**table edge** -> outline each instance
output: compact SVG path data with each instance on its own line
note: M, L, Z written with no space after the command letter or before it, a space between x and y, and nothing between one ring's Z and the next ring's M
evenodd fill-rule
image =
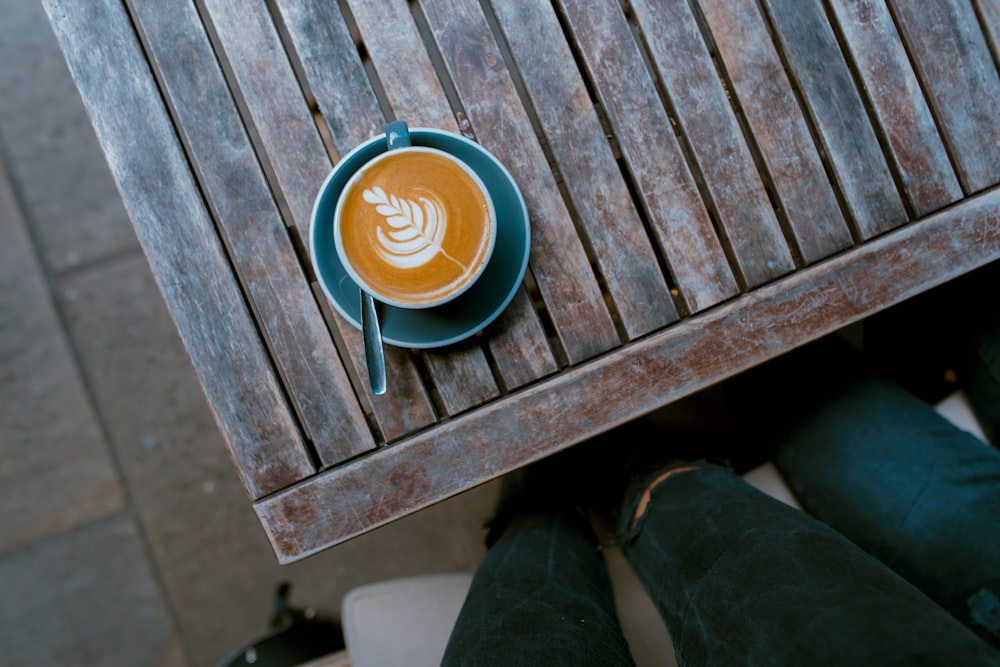
M732 300L573 369L345 465L333 468L256 502L254 506L280 563L291 563L455 495L676 400L868 316L1000 257L1000 187L995 187L948 208ZM517 430L523 415L538 427L529 432ZM587 391L595 381L606 385L602 393ZM609 388L621 395L621 401L606 401ZM572 421L559 418L572 412Z

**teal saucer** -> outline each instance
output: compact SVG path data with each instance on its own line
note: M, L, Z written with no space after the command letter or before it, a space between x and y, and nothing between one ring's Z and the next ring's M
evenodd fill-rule
M378 305L383 342L405 348L433 348L453 344L478 332L495 320L511 301L522 281L527 267L530 245L530 227L524 198L509 172L494 156L479 145L459 135L434 129L417 128L408 130L413 145L431 147L448 152L465 162L483 180L493 200L497 216L497 238L492 258L477 282L458 298L441 306L425 309L405 309L383 304ZM337 198L352 174L370 159L387 150L385 135L379 135L360 145L340 160L322 186L313 208L309 239L309 249L318 281L334 308L355 327L361 329L360 289L349 277L336 252L333 236L333 221Z

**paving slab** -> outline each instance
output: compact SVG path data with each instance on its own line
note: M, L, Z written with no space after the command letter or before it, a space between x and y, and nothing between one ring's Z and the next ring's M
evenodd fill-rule
M191 366L142 255L135 252L71 273L57 281L60 301L139 518L194 665L213 665L237 646L266 631L273 592L281 580L293 583L292 604L315 607L335 615L344 594L355 585L397 576L473 569L483 555L482 524L491 510L496 488L488 485L292 566L278 565L211 416Z
M40 3L36 1L0 0L0 146L0 154L6 163L40 244L44 263L54 271L61 271L123 250L137 247L137 241L114 185L85 110Z
M51 298L51 294L3 170L0 165L0 553L123 511L127 502L116 469Z
M0 557L0 587L4 591L5 603L0 606L0 642L3 664L9 667L190 667L168 609L164 604L135 522L126 516L119 516Z

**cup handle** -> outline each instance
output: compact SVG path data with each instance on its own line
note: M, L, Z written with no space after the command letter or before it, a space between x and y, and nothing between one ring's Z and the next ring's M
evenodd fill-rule
M399 120L386 124L385 128L388 151L393 149L408 147L412 145L406 121Z

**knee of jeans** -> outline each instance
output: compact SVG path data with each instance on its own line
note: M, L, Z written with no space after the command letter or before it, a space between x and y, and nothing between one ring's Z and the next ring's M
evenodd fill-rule
M967 602L970 619L974 624L984 629L993 638L995 642L1000 641L1000 579L985 585L968 598Z
M612 544L602 546L620 545L632 542L638 535L641 529L643 521L649 510L651 505L653 491L672 476L697 469L703 466L699 463L674 467L660 473L642 487L636 499L630 502L628 511L623 513L619 519L619 527Z

